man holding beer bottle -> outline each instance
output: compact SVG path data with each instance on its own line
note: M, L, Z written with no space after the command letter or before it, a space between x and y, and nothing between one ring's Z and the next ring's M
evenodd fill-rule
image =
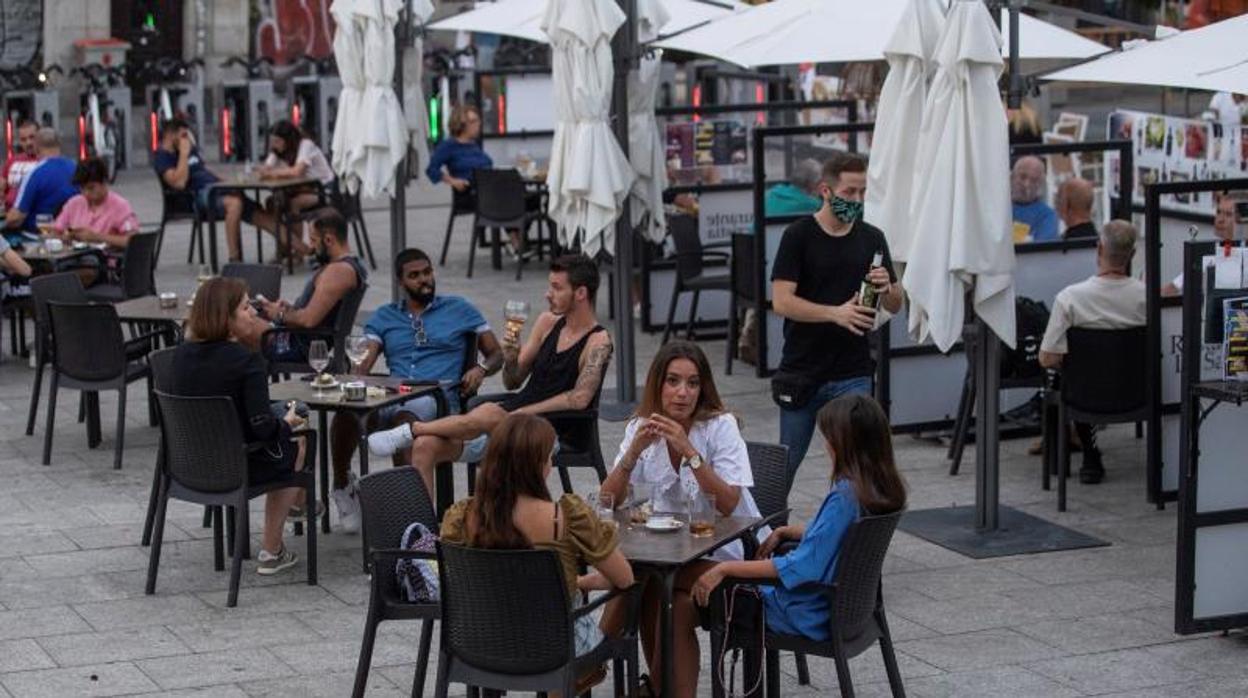
M866 335L874 328L877 307L895 314L902 306L903 290L895 275L884 235L879 229L861 220L866 183L867 161L860 155L847 153L824 164L819 190L824 205L813 215L795 222L785 229L772 270L773 309L785 318L784 343L780 365L773 379L773 396L780 408L780 441L789 447L789 472L791 481L809 446L818 410L833 398L852 393L871 394L874 368Z

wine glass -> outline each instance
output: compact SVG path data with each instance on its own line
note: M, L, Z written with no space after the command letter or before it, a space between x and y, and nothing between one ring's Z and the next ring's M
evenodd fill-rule
M313 380L317 387L317 394L318 398L323 396L319 378L328 366L329 362L329 350L325 340L315 340L310 343L308 354L308 363L314 370L316 374Z
M528 302L516 300L507 300L504 305L505 335L511 337L518 342L523 328L529 317L530 313L530 307Z
M54 234L54 231L52 227L54 218L51 214L44 213L40 214L37 214L35 218L37 228L42 236L49 236Z
M353 334L347 337L346 346L346 354L354 369L358 370L360 365L367 355L369 347L367 338L363 335L359 334Z
M212 270L210 265L205 264L199 266L197 274L197 283L201 286L207 281L211 279L213 276Z

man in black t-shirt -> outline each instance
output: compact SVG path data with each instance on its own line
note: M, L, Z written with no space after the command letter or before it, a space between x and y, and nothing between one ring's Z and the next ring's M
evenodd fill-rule
M874 368L866 335L874 326L875 310L859 304L858 292L864 279L869 279L879 293L881 307L893 314L901 309L903 292L895 274L884 233L861 220L866 183L866 159L855 153L833 159L825 164L818 192L825 203L813 216L793 222L783 234L772 270L773 310L785 318L783 353L773 387L780 407L780 441L789 447L789 471L791 480L809 447L819 409L837 396L854 393L871 394ZM872 268L872 257L878 253L882 256L881 266Z

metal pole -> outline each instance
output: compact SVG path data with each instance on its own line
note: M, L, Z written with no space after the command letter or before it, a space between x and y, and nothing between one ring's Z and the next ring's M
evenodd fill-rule
M976 397L976 528L982 531L996 531L999 526L999 377L999 340L978 315L975 319L976 344L975 365L977 386Z
M405 143L403 159L395 166L395 190L390 202L390 245L391 255L396 254L407 246L406 219L407 158L409 150ZM403 54L411 38L411 12L409 3L405 2L405 8L400 14L400 19L396 29L396 54L394 78L394 84L397 102L402 106L404 98L404 85ZM399 279L395 278L391 280L392 300L396 301L400 299Z
M614 313L616 322L614 342L616 347L617 397L621 406L630 405L636 400L635 371L636 358L632 309L633 237L629 200L627 196L616 224L613 276L616 288ZM625 153L629 155L628 94L628 76L637 59L637 47L635 37L635 23L636 7L635 0L619 0L627 19L613 38L612 47L615 60L615 69L612 98L612 115L615 135Z

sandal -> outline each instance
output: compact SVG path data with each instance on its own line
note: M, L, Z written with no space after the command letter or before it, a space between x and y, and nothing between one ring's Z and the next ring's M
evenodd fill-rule
M580 695L589 691L594 687L605 681L607 674L607 666L603 664L589 671L578 678L575 686L575 695Z

